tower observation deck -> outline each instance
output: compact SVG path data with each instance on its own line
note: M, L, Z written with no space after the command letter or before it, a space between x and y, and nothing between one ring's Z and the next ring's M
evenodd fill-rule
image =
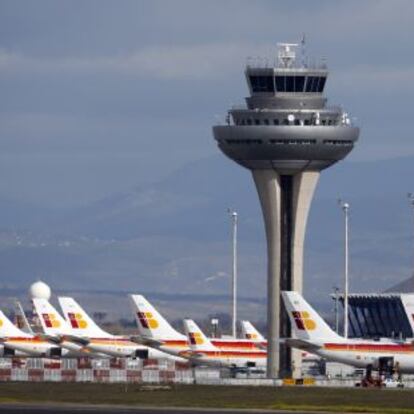
M324 92L328 71L325 64L313 65L307 63L303 54L298 58L299 44L279 43L277 47L277 63L272 67L248 64L245 73L250 94L244 107L233 108L228 111L227 124L213 126L214 137L219 147L230 159L251 170L261 204L266 231L268 264L268 312L268 355L267 374L269 379L294 374L300 369L300 354L282 344L280 338L291 337L289 319L280 303L280 290L294 290L302 292L303 267L303 249L307 217L320 172L345 157L352 149L359 136L359 128L353 126L348 114L339 106L328 106Z

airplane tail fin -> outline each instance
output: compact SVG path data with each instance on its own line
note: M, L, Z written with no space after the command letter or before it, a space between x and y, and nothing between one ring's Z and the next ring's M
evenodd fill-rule
M241 323L242 337L243 339L247 339L256 342L263 342L266 340L265 339L261 333L254 327L250 321L246 321L242 320Z
M411 294L401 294L401 301L410 325L414 330L414 304L413 295Z
M33 298L32 301L37 315L41 323L42 328L45 334L55 336L53 335L58 335L73 334L72 330L66 321L57 311L50 303L48 300L40 298Z
M114 336L105 331L100 328L89 316L84 310L73 298L67 297L59 297L58 299L66 320L70 326L72 330L73 334L89 337L96 338L111 337Z
M171 339L185 340L186 337L173 328L169 323L143 295L129 295L137 325L139 334L146 337L158 340Z
M184 319L184 328L186 333L190 348L194 351L216 351L217 349L205 335L194 321L190 319Z
M298 292L290 291L283 291L282 296L286 310L290 318L292 329L295 333L295 337L301 340L318 342L327 340L334 341L342 340L344 339L331 329L325 321L320 316Z
M32 337L32 335L25 332L16 327L5 315L1 310L0 313L0 338L19 337Z
M15 306L16 316L18 320L16 324L18 328L22 330L22 331L31 335L35 334L34 333L31 325L30 325L22 305L21 305L20 301L16 300L15 302Z

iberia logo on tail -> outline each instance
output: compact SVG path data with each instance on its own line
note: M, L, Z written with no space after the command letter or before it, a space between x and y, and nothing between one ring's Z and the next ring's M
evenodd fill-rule
M157 321L151 312L137 312L137 315L140 322L143 328L148 329L154 329L158 328L159 325Z
M316 324L314 320L310 318L309 312L305 311L300 312L298 311L293 311L292 314L295 321L296 325L299 330L304 330L308 331L315 330L316 328Z
M43 313L42 316L44 321L47 328L59 328L60 326L60 322L56 319L56 315L52 314Z
M191 345L200 345L204 343L204 341L202 337L201 333L195 332L190 332L189 334L189 338Z
M246 339L251 339L253 340L258 338L258 335L254 333L246 333Z
M69 317L72 328L79 329L86 329L88 325L86 321L84 319L81 313L68 313L68 317Z

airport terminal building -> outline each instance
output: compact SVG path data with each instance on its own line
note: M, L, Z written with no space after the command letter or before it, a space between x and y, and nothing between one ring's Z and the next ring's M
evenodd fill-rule
M349 317L349 337L360 338L392 338L397 339L414 338L414 294L408 293L390 293L376 294L356 293L348 295ZM343 304L344 300L343 295L339 295L339 301Z

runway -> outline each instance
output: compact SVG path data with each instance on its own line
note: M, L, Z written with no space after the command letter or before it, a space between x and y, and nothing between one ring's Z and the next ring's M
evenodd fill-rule
M0 413L21 414L48 414L52 413L61 414L69 414L73 413L80 414L92 414L96 413L111 414L176 414L180 413L191 414L238 414L242 413L267 414L271 413L286 414L305 414L298 411L274 410L236 409L213 409L191 408L165 408L137 407L92 405L60 404L30 404L17 403L13 404L0 404ZM321 414L318 412L308 412L306 414ZM323 414L327 414L326 410Z

